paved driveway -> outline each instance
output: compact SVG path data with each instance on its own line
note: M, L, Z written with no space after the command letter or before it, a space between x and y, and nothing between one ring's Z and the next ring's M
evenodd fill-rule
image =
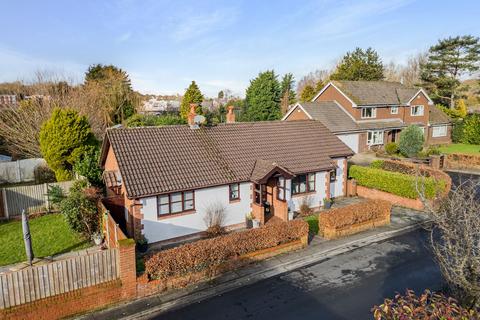
M371 319L370 309L375 304L381 303L384 297L391 297L398 291L403 292L407 287L421 292L426 288L439 289L443 286L438 268L433 263L426 241L428 235L423 231L415 231L387 241L373 244L313 265L299 269L277 277L265 280L189 306L161 315L154 319L261 319L265 320L298 319Z

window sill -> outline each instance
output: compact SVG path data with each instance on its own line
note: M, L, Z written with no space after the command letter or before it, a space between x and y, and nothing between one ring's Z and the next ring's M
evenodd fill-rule
M311 191L307 192L294 194L291 195L292 198L301 197L303 196L316 194L316 191Z
M239 198L237 199L229 200L230 205L231 204L240 202L242 200Z
M157 220L163 220L177 217L186 215L195 214L196 212L196 210L188 210L190 211L185 211L177 213L171 214L159 215L157 218Z

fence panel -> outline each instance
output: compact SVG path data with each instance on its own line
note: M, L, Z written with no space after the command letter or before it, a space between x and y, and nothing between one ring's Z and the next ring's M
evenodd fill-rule
M74 181L66 181L64 182L48 183L36 185L24 186L10 187L4 188L4 197L3 201L7 204L3 206L8 208L8 217L11 218L21 215L22 210L25 209L27 213L34 213L47 211L49 205L48 202L47 191L50 186L57 185L61 187L64 191L68 192Z
M37 300L114 280L119 278L118 257L118 249L108 249L94 253L82 255L67 259L56 261L45 265L30 267L22 270L0 274L0 309L8 308Z

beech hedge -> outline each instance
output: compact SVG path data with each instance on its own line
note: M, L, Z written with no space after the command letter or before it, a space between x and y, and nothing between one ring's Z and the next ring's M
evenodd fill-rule
M391 211L392 206L390 202L383 200L367 200L362 202L339 208L333 209L320 213L319 218L319 225L320 229L326 228L339 229L344 227L351 226L373 220L385 218L389 216Z
M382 169L369 167L364 167L356 165L352 165L349 169L349 177L355 179L358 185L394 194L400 196L412 199L416 199L419 197L416 188L416 181L417 177L413 175L405 174L399 172L387 171ZM446 182L442 180L437 180L432 177L421 178L421 183L424 184L425 192L425 196L429 199L434 199L437 193L444 193L446 189Z
M281 222L255 229L239 232L229 234L210 239L202 240L190 243L174 248L159 252L145 258L145 272L150 280L155 279L166 279L172 277L176 277L207 270L211 271L228 261L249 253L264 249L276 247L276 246L294 241L308 235L308 224L300 219L287 222Z

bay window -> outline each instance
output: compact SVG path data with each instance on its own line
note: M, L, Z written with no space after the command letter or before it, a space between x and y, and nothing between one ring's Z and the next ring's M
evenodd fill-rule
M315 173L307 173L309 174L298 175L292 179L292 185L291 189L292 195L306 193L315 191Z
M194 191L187 191L183 192L179 192L157 196L157 200L158 216L166 216L164 215L174 214L191 211L195 210L194 197Z
M384 134L383 131L369 131L367 135L367 144L370 146L374 145L378 145L383 144L383 138Z
M286 180L284 177L278 177L277 190L277 198L282 201L285 200L285 192L286 186L285 188Z

